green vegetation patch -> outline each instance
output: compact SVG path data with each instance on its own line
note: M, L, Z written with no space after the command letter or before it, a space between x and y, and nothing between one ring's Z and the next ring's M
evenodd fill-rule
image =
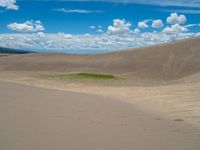
M0 57L6 56L10 55L8 54L0 53Z
M59 79L86 79L101 80L112 80L117 79L119 78L113 75L107 74L102 74L86 73L72 73L68 74L60 73L53 73L51 74L41 74L40 77L44 78Z

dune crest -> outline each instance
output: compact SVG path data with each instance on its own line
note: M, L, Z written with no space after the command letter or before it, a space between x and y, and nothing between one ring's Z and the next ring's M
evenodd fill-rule
M33 86L61 90L82 93L87 93L107 96L127 102L140 107L151 112L162 113L166 116L173 119L182 119L185 121L199 126L200 118L200 105L199 101L200 93L200 37L195 38L166 44L137 49L133 49L111 53L99 54L78 55L72 54L60 54L40 53L17 55L12 55L0 58L0 80L15 82ZM115 76L120 79L99 81L91 80L74 80L70 78L59 79L61 75L67 76L70 72L101 73ZM38 78L37 75L41 73L46 74L45 77L51 76L55 77L54 73L58 73L57 79L53 78Z
M157 80L172 80L182 78L200 72L200 37L196 38L190 39L167 44L137 49L128 50L110 53L100 54L85 54L81 55L69 54L61 54L39 53L20 55L5 57L0 59L0 70L19 71L58 71L81 72L91 72L112 73L129 74L134 77Z

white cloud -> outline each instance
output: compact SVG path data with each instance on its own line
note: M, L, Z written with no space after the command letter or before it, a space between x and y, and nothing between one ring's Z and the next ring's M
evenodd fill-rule
M199 35L194 33L188 33L188 27L199 26L199 24L195 24L181 25L177 23L183 23L181 15L177 15L171 14L169 21L174 23L173 24L164 28L161 32L147 32L141 33L141 29L135 28L132 32L131 28L132 24L123 19L114 19L113 24L108 27L107 33L103 33L103 28L99 25L89 27L103 34L89 34L75 35L63 33L50 34L41 32L44 28L41 21L28 21L24 23L13 23L8 25L8 28L15 31L26 32L34 32L36 33L18 34L0 34L0 46L5 47L24 49L33 49L48 50L52 50L56 51L58 50L62 51L73 50L113 50L113 51L122 49L143 47L151 45L154 45L187 38L193 37ZM140 22L145 23L139 27L143 28L146 27L148 22L152 22L152 28L159 28L163 27L163 23L161 19L155 20L148 19ZM172 18L175 16L176 19ZM185 20L186 23L186 17Z
M138 34L142 31L141 30L137 28L136 29L135 28L133 32L134 34Z
M43 23L39 20L35 21L36 24L41 24Z
M93 35L88 34L86 35L72 35L63 33L57 34L50 34L46 33L44 37L42 33L30 34L0 34L0 46L5 47L10 47L10 48L39 50L45 51L46 50L53 51L57 51L57 50L61 51L76 50L112 50L114 51L122 49L133 48L143 47L151 45L159 44L168 42L187 38L193 37L196 35L193 33L180 33L177 35L171 34L167 34L163 32L151 32L153 33L147 32L149 33L133 34L124 34L116 35L118 34L113 35L109 34Z
M187 28L194 27L196 27L194 26L199 27L200 25L200 24L190 24L183 26Z
M166 21L168 22L166 23L173 24L185 24L187 20L187 19L185 15L179 15L176 13L171 13L169 17L168 17Z
M122 20L118 19L114 19L113 22L113 26L109 26L108 29L108 34L123 34L128 33L132 30L130 30L131 25L132 24L123 19Z
M143 22L138 22L138 28L142 29L147 28L149 27L145 21L141 21Z
M36 35L38 38L44 38L45 37L45 33L41 32L37 32Z
M35 22L31 21L27 21L23 23L12 23L7 25L7 28L14 31L23 32L34 32L43 31L45 30L41 22L42 21L37 21Z
M61 38L70 39L74 37L70 34L66 34L61 32L62 33L58 33L58 37L59 35Z
M101 29L98 29L97 31L98 33L102 33L105 32Z
M82 36L86 37L91 37L91 34L87 33Z
M98 10L92 10L78 9L71 9L61 8L57 8L59 9L54 9L54 11L56 11L66 13L79 13L83 14L94 13L102 13L102 11Z
M159 20L154 20L152 23L152 27L155 28L159 28L163 27L163 23L161 19L157 19Z
M0 7L5 7L7 9L14 10L18 10L19 8L16 4L16 0L0 0Z
M88 28L92 29L96 29L96 26L91 26Z
M198 32L194 35L196 36L200 36L200 32Z
M187 28L182 26L178 24L174 24L176 25L172 25L171 27L167 26L165 29L164 28L162 32L168 34L176 34L186 32L189 30Z

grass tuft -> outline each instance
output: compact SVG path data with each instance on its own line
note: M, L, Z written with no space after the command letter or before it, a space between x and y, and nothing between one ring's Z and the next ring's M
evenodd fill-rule
M87 79L102 80L110 80L119 79L116 76L108 74L102 74L86 73L72 73L68 74L62 73L54 73L50 74L43 74L39 76L43 78L59 79Z

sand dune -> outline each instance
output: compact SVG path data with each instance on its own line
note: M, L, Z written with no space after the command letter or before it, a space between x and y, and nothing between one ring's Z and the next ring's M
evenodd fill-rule
M0 82L0 123L0 149L50 149L87 149L130 150L134 149L145 150L158 150L162 149L171 150L199 150L200 126L200 58L200 37L192 39L174 42L168 44L116 52L112 53L83 55L39 53L7 56L0 58L0 80L24 84L30 86ZM105 73L112 74L120 77L119 80L109 81L81 80L63 79L50 79L38 78L37 74L44 73L54 73L56 72L62 73L77 72L82 72ZM46 88L55 90L48 90L38 88L34 88L32 86ZM56 90L61 90L66 92L57 91Z
M92 72L111 73L130 74L131 76L143 79L164 80L172 80L177 79L191 75L200 72L200 37L198 37L193 39L185 40L163 45L155 46L144 48L137 49L104 54L83 55L61 54L47 54L37 53L33 54L21 55L6 57L0 59L0 70L35 71L59 71L82 72Z
M52 90L48 90L39 88L35 88L18 84L0 82L0 123L0 150L54 150L56 149L63 150L131 150L135 149L142 150L199 150L199 130L191 127L186 124L166 120L161 117L142 111L131 105L105 97Z

